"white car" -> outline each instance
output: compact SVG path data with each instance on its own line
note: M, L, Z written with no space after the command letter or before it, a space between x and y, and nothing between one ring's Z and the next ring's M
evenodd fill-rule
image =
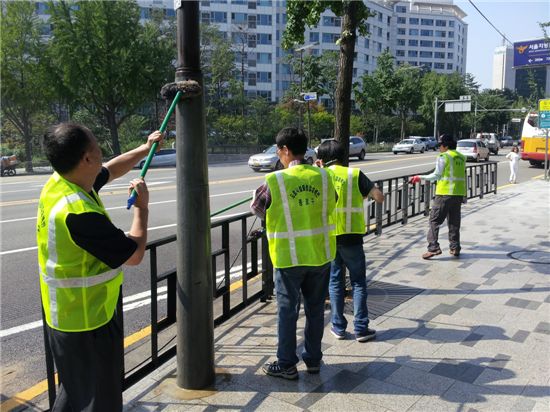
M412 139L405 139L401 141L393 146L392 150L394 154L398 154L400 152L408 153L413 154L411 153L418 152L423 153L426 149L425 143L417 138Z
M365 157L367 149L367 145L361 137L355 136L349 136L349 157L356 157L360 160L363 160ZM336 140L332 138L330 139L325 139L321 141L323 142L332 140ZM317 153L319 146L315 147L315 153Z
M150 164L150 167L173 166L174 168L176 165L176 149L160 149L154 156ZM147 157L145 157L137 163L134 167L141 169L145 163Z
M277 153L277 145L272 145L263 152L259 154L255 154L249 158L248 163L249 167L256 172L258 172L261 170L270 170L272 171L282 169L282 165L279 160ZM308 148L305 155L305 159L309 164L313 164L317 158L314 149Z
M490 151L484 143L479 139L465 139L457 141L457 151L462 154L466 156L467 160L479 161L483 159L486 161L489 161Z

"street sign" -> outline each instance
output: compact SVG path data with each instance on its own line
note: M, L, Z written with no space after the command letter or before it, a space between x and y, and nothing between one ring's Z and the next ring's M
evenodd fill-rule
M464 101L470 101L471 99L471 95L463 95L459 97L459 100Z
M512 118L511 121L513 123L521 123L522 119L518 118Z
M550 64L550 41L543 39L535 40L519 42L514 43L514 62L513 67L548 65Z
M304 101L316 101L317 99L317 93L315 92L309 92L305 93L301 93L302 96Z
M539 114L539 125L541 129L550 129L550 110L546 111L540 111Z
M540 100L539 101L539 111L550 111L550 99L542 99Z
M456 100L454 101L449 101L445 102L445 112L471 112L471 101L467 100Z

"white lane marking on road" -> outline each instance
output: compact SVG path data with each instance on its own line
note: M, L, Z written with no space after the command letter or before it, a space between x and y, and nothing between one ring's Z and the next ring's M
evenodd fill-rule
M35 245L34 247L30 247L12 250L4 251L0 252L0 256L11 254L13 254L23 252L34 250L38 249L37 248Z
M123 312L125 312L145 306L151 305L151 291L149 290L129 296L123 298ZM37 328L42 327L43 323L42 320L35 321L3 330L0 330L0 338L6 337ZM235 266L230 269L230 280L233 281L240 277L240 273L242 270L242 265ZM166 300L167 298L167 286L162 286L157 289L157 301ZM224 271L218 271L216 274L216 284L224 279ZM248 270L252 267L251 262L248 262ZM261 267L262 260L260 259L257 264Z

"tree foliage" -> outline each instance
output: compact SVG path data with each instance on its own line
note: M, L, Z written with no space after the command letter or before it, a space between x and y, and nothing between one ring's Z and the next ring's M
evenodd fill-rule
M127 0L113 1L90 0L71 3L64 1L49 2L50 20L53 25L53 35L49 51L53 70L57 70L61 88L70 95L73 104L83 107L96 116L109 129L113 153L120 154L120 145L117 128L130 116L135 113L147 102L154 101L160 89L173 74L171 63L174 57L173 41L161 32L158 24L150 22L143 25L139 23L139 8L135 2Z

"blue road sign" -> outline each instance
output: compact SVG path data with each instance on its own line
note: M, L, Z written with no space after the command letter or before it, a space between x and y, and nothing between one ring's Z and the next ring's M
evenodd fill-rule
M550 65L550 41L543 39L535 40L519 42L514 43L514 67Z
M539 116L539 127L543 129L550 129L550 111L540 111Z

